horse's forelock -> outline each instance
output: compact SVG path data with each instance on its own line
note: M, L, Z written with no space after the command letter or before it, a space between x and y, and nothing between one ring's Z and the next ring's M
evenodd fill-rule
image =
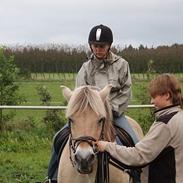
M88 107L89 107L98 115L103 116L101 117L106 117L106 114L105 107L101 99L98 91L94 90L91 87L87 86L83 86L85 87L80 87L75 90L74 90L73 94L70 99L67 107L67 111L66 116L68 117L73 115L78 112L82 112Z

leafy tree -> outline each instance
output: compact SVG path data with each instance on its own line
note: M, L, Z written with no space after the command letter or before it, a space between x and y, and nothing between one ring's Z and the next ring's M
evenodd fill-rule
M54 134L56 132L61 129L66 122L66 118L64 114L64 113L57 109L52 109L54 110L47 110L44 117L43 118L43 122L45 123L48 130L50 132ZM45 105L49 106L51 103L51 101L52 97L50 93L46 87L47 86L41 86L37 87L37 92L40 97L40 99L43 105Z
M5 55L2 48L0 48L0 105L16 105L26 100L22 97L24 96L20 96L18 92L19 88L19 87L15 82L15 80L17 76L19 70L16 66L14 62L14 57L12 56L11 55L8 59ZM3 116L2 109L0 111L0 129L1 131L4 127L4 122L9 119L8 114L4 115Z

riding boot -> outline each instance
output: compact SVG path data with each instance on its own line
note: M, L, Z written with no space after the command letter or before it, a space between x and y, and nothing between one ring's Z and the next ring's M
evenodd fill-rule
M70 131L68 123L61 129L61 130L56 133L53 139L53 143L51 156L48 168L48 177L45 183L57 183L57 177L59 161L62 151L68 139Z

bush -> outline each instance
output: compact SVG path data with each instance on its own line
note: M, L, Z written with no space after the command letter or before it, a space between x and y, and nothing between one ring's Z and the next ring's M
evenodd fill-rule
M47 110L46 113L45 117L43 118L43 122L46 124L48 131L54 134L54 133L62 128L66 122L66 119L64 113L62 111L55 109L51 110ZM49 106L51 102L52 97L51 95L45 86L41 86L37 87L38 94L43 105L47 105Z
M45 118L44 116L43 121L46 125L48 130L49 131L54 134L56 132L62 128L67 121L66 117L65 116L64 112L63 112L59 110L54 109L52 110L47 110L46 113Z
M149 128L153 122L154 120L154 115L152 109L146 109L143 110L139 109L138 112L138 120L145 134L149 129ZM137 88L139 92L136 95L136 99L137 97L138 103L139 103L143 105L144 104L149 104L150 102L150 96L148 95L147 88L147 83L141 82L143 83L139 83ZM144 111L145 110L145 113Z

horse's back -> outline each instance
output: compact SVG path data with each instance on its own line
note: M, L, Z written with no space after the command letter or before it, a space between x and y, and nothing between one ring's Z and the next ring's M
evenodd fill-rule
M139 140L143 138L144 134L142 129L138 122L136 121L132 118L128 116L126 116L126 117L130 123L130 125L131 125L133 130L134 130L136 134L139 139Z

